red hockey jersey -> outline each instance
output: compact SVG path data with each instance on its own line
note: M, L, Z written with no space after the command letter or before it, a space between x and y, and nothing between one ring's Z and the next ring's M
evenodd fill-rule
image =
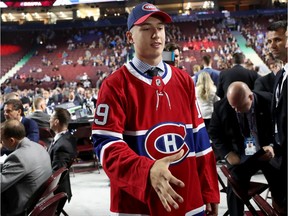
M99 92L92 131L92 136L95 150L111 183L111 206L110 210L112 215L148 215L155 216L170 215L177 216L204 215L205 203L220 203L219 193L215 159L203 121L197 107L193 81L189 75L179 69L164 63L165 71L162 77L156 76L152 79L137 70L131 62L111 74L103 83ZM155 160L177 153L183 149L185 153L181 159L170 165L169 169L174 176L185 183L185 188L179 188L172 184L175 191L183 197L184 203L179 203L179 209L168 212L164 209L160 200L149 182L149 171Z

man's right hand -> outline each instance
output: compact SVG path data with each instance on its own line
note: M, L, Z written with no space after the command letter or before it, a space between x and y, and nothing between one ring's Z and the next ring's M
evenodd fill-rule
M170 163L171 163L180 159L183 155L184 151L182 150L176 154L169 156L163 158L156 161L150 170L150 181L152 186L156 192L163 205L165 209L169 212L171 211L171 207L169 206L172 206L176 209L180 208L179 207L178 203L182 203L184 201L182 197L174 191L174 190L171 185L171 183L179 187L183 187L185 186L183 182L172 175L168 168L169 168Z

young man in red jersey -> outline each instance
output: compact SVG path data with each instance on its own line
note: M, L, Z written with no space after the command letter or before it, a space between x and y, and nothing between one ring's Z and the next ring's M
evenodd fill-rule
M205 127L197 106L193 81L187 73L175 67L164 63L162 59L162 53L165 46L165 24L172 21L170 16L149 3L141 3L132 10L128 18L127 42L134 45L135 55L133 59L113 73L104 81L99 92L92 133L95 149L105 171L111 182L111 205L110 210L112 215L147 215L156 216L163 215L167 216L202 215L208 214L217 216L218 212L219 194L218 181L214 156Z

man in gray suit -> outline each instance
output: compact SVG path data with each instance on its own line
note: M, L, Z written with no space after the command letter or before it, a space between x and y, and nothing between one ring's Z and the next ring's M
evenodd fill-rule
M35 111L26 117L32 119L37 123L39 128L45 128L49 129L50 127L50 122L49 124L50 117L46 112L45 114L46 106L45 99L41 97L38 97L34 99L33 104Z
M22 123L17 120L12 119L10 120L6 120L1 126L1 143L4 147L14 151L8 156L4 162L0 176L1 178L1 215L16 215L23 213L25 205L31 196L52 174L52 169L49 155L45 149L40 145L31 141L25 137L25 129Z

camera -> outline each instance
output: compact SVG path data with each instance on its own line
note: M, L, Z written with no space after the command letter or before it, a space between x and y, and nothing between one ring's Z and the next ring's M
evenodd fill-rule
M174 65L175 59L174 51L163 51L162 55L162 59L165 63L169 64Z

